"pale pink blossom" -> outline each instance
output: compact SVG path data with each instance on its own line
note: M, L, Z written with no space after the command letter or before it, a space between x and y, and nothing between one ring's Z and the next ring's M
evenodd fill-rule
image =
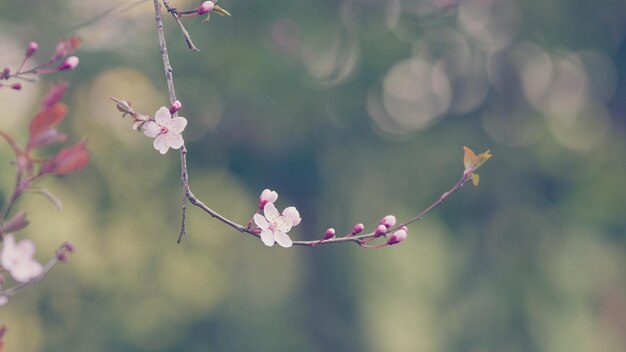
M268 246L273 246L276 241L281 246L287 248L292 246L292 241L287 234L292 228L300 223L301 219L297 210L295 207L289 207L283 210L281 215L273 204L268 202L264 207L264 216L257 214L254 215L254 220L256 224L261 230L260 236L264 244Z
M275 203L278 197L278 193L274 191L268 189L264 189L259 198L260 202L259 203L259 209L263 209L264 206L268 203Z
M184 143L183 138L181 134L185 128L187 124L186 118L180 116L172 118L168 108L162 106L155 114L154 120L147 121L142 126L144 134L149 137L154 138L153 147L162 154L165 154L169 148L178 149L182 147Z
M20 242L16 243L13 235L9 234L4 236L2 244L2 250L0 254L0 265L9 272L14 279L19 282L27 282L43 273L43 266L33 258L35 247L33 242L29 240L21 240Z

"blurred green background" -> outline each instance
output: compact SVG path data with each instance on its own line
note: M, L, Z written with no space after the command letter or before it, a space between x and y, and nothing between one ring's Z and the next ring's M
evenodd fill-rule
M192 190L209 206L242 224L252 215L264 187L279 191L278 208L296 205L304 220L291 234L293 239L317 239L331 225L344 234L358 221L370 229L388 212L406 220L433 202L457 180L462 171L462 145L480 152L490 148L495 156L481 170L481 186L464 188L422 221L410 227L408 240L391 248L368 250L349 244L304 248L267 248L259 241L226 227L194 208L189 211L189 235L181 245L175 245L180 215L179 160L176 151L161 157L147 138L131 130L129 120L122 120L107 96L131 100L136 110L151 115L168 101L150 1L4 0L0 2L0 66L16 66L29 40L41 43L37 59L45 61L58 39L77 34L83 39L78 70L27 84L21 92L0 89L0 127L25 140L28 123L50 83L64 78L72 83L66 98L72 113L63 126L75 140L88 135L92 161L80 174L44 182L65 204L62 213L38 196L26 197L18 208L28 210L32 225L19 235L35 240L39 260L46 261L61 242L68 239L78 247L68 264L56 268L38 285L18 295L0 310L0 323L8 324L7 351L626 351L626 3L622 1L467 0L447 8L454 0L220 1L233 17L213 16L207 26L197 17L184 21L201 53L190 53L170 16L165 24L178 95L189 123L186 132ZM9 148L1 146L0 187L3 199L11 188L14 175ZM193 9L201 2L171 0L179 9Z

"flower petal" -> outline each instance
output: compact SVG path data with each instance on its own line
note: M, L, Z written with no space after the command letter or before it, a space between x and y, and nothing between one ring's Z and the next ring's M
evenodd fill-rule
M43 268L41 264L36 261L31 259L31 260L21 263L18 267L14 268L10 271L11 276L17 281L21 283L27 282L34 278L38 276L43 272Z
M292 225L294 226L298 225L301 221L301 219L299 213L295 207L287 207L289 208L285 208L282 214L284 216L292 221Z
M257 226L263 230L267 230L269 228L269 224L267 221L263 216L259 214L255 214L253 218Z
M177 117L172 118L171 123L171 132L178 134L182 133L186 126L188 122L186 118L179 116Z
M264 212L266 219L270 222L274 221L279 215L279 213L273 203L268 202L264 207Z
M278 193L274 191L268 189L264 189L260 196L260 201L263 201L271 203L275 203L278 197Z
M293 243L289 236L287 234L280 232L275 232L274 235L276 242L281 246L287 248L291 247Z
M166 124L171 121L171 115L168 108L164 107L160 107L155 114L155 120L157 124L162 125Z
M154 139L153 144L154 148L158 150L161 154L165 154L168 150L169 149L169 145L167 141L167 138L163 135L159 135Z
M5 235L3 239L2 247L2 251L0 254L0 265L6 269L11 266L12 259L15 255L15 240L13 235Z
M147 121L142 125L144 135L148 137L154 138L154 137L158 136L161 130L160 126L155 122L153 121Z
M172 134L171 132L165 135L165 137L169 146L174 149L179 149L183 146L184 142L183 137L179 134Z
M30 240L24 239L20 241L17 244L16 248L20 255L21 256L27 258L32 258L35 252L35 243Z
M275 241L273 232L268 230L264 230L266 231L262 231L260 235L261 239L266 246L270 246L270 247L274 245Z

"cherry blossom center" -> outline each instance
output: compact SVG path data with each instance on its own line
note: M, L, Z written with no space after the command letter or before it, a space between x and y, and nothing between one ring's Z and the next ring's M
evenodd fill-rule
M269 223L269 229L273 232L280 232L284 233L288 232L291 228L292 227L291 222L291 220L282 215L279 215L279 216Z
M160 130L160 134L167 134L168 132L168 128L164 126L162 126Z

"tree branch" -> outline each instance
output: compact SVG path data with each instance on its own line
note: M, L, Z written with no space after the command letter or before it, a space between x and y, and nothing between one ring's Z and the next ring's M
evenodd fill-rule
M182 33L186 43L191 50L195 52L201 52L194 44L189 33L188 32L180 19L180 15L176 9L171 6L167 0L163 0L163 3L167 10L170 12L177 23Z
M186 157L187 153L187 148L183 145L180 150L181 168L182 208L181 227L177 242L180 243L183 237L186 233L186 222L187 200L193 205L201 209L212 217L242 233L246 233L258 238L260 238L259 229L241 225L216 212L207 206L199 199L194 195L190 188ZM159 0L153 0L154 4L156 27L168 90L170 104L174 103L177 99L173 79L172 68L170 64L164 32L162 15ZM347 242L354 242L365 247L367 242L378 237L382 237L381 233L371 232L365 234L357 235L349 234L342 237L333 237L328 239L308 241L293 241L293 245L306 246L312 247L321 244L325 244ZM441 204L452 194L461 188L472 177L472 173L466 170L463 175L451 189L441 195L439 199L412 219L405 222L395 227L387 229L384 235L386 235L405 226L420 220L431 211ZM169 5L167 0L162 1L170 13L172 13L183 30L184 36L186 32L182 26L177 16L177 11ZM172 115L177 116L177 112ZM189 36L185 36L186 40Z

